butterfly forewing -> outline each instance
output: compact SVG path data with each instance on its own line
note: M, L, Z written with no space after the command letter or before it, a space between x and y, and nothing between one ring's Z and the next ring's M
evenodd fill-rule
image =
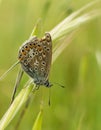
M35 83L37 84L35 85L45 85L48 80L49 73L51 65L52 55L52 42L51 37L49 33L46 33L44 37L40 39L36 37L33 37L27 41L23 44L19 51L19 60L23 69L29 76L33 78Z

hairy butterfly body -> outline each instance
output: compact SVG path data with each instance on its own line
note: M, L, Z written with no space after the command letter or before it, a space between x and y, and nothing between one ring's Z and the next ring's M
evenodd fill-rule
M45 36L44 37L40 39L41 38L33 37L31 38L22 45L19 51L19 55L18 58L21 65L23 69L28 75L34 79L34 82L36 85L37 86L43 85L47 87L50 87L51 85L48 80L49 78L49 74L51 65L52 55L52 41L51 37L49 33L45 33Z

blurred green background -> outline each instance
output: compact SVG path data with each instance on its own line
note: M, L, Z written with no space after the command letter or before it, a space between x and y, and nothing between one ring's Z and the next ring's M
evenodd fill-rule
M40 108L40 102L42 98L42 94L44 90L44 105L43 130L101 130L101 18L96 18L95 20L91 21L80 28L72 42L65 50L52 67L50 81L60 83L64 85L65 90L55 84L51 89L51 107L48 106L49 91L46 87L38 89L36 96L31 101L30 105L23 118L20 125L19 130L31 130L34 120L35 120ZM18 50L22 43L29 37L32 30L35 24L39 18L41 18L42 24L42 28L43 32L50 31L54 27L62 20L73 12L82 7L93 0L84 0L86 1L78 0L61 0L63 1L55 0L9 0L1 0L0 3L0 76L17 60ZM3 115L9 107L10 99L12 94L13 88L18 70L18 65L15 69L10 72L4 80L0 81L0 119ZM21 110L7 128L7 130L13 130L19 118ZM29 77L25 74L22 80L19 88L17 94L21 89Z

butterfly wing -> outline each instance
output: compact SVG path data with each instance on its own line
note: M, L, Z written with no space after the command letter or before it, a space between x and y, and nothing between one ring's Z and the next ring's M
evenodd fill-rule
M25 42L22 46L19 51L19 60L23 69L29 76L33 78L35 83L39 85L44 85L44 84L48 79L50 69L51 65L52 55L52 42L51 37L49 33L46 33L44 38L40 39L39 39L36 37L34 37Z
M41 39L41 41L43 48L43 52L41 53L42 59L40 66L40 74L44 76L44 80L43 78L44 82L47 80L48 80L49 76L50 69L51 65L52 55L52 42L51 37L49 33L46 33L44 38Z

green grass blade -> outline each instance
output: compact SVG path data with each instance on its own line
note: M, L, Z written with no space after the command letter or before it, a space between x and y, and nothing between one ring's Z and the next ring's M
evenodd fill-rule
M30 37L35 36L40 36L41 30L41 19L39 19L34 27L30 36Z
M43 114L43 110L41 109L38 115L37 116L37 117L33 126L32 130L41 130L42 126L42 120Z
M19 61L18 61L10 67L0 78L0 80L3 80L12 69L15 68L16 65L19 64Z
M33 83L30 83L27 87L21 90L21 91L15 99L9 108L0 121L0 130L4 130L11 121L15 116L21 107L27 100L29 96L29 95L32 91L33 87Z
M50 31L50 33L52 37L54 40L54 41L59 39L64 36L68 34L66 33L69 33L77 28L81 25L85 23L90 20L95 18L101 16L101 9L100 7L101 2L100 0L96 0L95 2L95 0L91 2L86 5L80 9L76 11L69 16L67 17L54 28ZM81 14L82 12L86 12L87 8L88 9L93 6L97 5L98 3L99 7L97 7L95 11L95 9L91 9L93 10L87 12L88 13ZM79 16L80 15L82 16Z

